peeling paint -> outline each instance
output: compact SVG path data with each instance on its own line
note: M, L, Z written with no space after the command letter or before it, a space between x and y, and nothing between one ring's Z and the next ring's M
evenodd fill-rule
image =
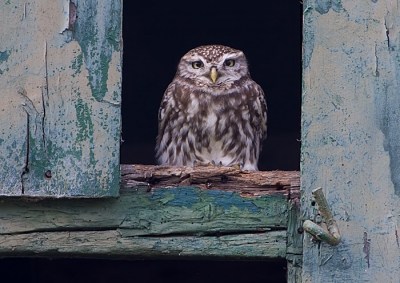
M78 4L63 0L48 0L29 3L17 0L12 5L0 4L0 33L5 35L0 48L0 68L2 75L0 82L4 102L0 109L0 137L4 150L0 152L0 161L6 171L0 171L0 195L19 195L23 194L33 196L117 196L119 187L119 140L121 124L120 108L121 78L121 49L116 50L113 44L107 45L109 33L103 29L109 24L109 17L121 19L121 6L114 3L102 5L95 18L85 17L85 13L93 13L90 9L80 11ZM80 16L85 19L85 24L104 37L91 37L90 48L103 51L105 67L95 77L95 84L103 86L101 96L108 99L104 102L97 101L92 94L90 69L95 69L98 65L90 63L81 46L73 37L75 33L80 34L75 29ZM116 24L112 34L121 42L121 26ZM79 1L81 7L94 5L93 1ZM78 16L73 12L76 4ZM73 26L74 31L67 30Z
M268 196L261 196L257 198L247 198L241 197L239 193L235 192L229 192L214 190L203 191L189 187L181 187L177 188L171 188L167 190L156 190L150 197L151 200L158 200L162 203L169 206L186 207L191 208L197 205L199 199L212 205L217 205L226 210L235 209L239 211L245 211L253 213L260 213L262 208L267 208L268 212L275 216L278 214L286 213L287 208L277 204L281 202L284 197Z
M328 13L331 8L332 8L332 10L338 13L339 13L342 8L343 8L341 2L343 1L339 0L316 0L316 5L315 10L322 14Z
M100 5L96 0L89 0L76 3L78 18L75 23L74 33L74 37L79 43L85 57L86 67L89 73L89 83L92 91L92 95L97 101L101 101L107 93L108 89L107 85L109 64L112 58L112 54L113 50L117 51L121 51L121 18L120 13L122 6L120 0L110 2L110 5ZM99 27L92 24L93 20L101 18Z
M5 51L0 51L0 75L3 74L4 71L8 71L10 69L7 67L5 67L4 70L1 68L1 66L3 62L6 63L11 53L10 49Z
M11 51L3 51L5 52L0 52L0 64L3 62L7 61L10 55Z

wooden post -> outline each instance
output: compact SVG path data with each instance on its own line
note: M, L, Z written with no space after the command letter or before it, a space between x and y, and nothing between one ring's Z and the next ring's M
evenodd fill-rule
M355 1L351 0L335 1L309 1L304 1L304 55L302 127L302 156L301 161L302 219L314 220L318 210L311 195L313 188L322 187L341 234L341 243L334 247L324 242L314 241L308 233L304 238L303 282L399 282L400 274L398 227L400 211L400 152L399 148L400 134L399 128L400 114L400 6L398 1Z
M303 235L304 231L302 228L302 223L300 215L300 192L297 190L291 190L289 197L288 204L289 209L288 212L287 242L287 252L286 256L287 262L287 283L301 283L302 269L303 245Z

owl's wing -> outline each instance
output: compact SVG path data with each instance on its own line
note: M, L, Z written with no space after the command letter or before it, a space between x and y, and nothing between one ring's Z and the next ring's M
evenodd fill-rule
M256 105L255 110L258 112L261 118L260 125L261 134L260 132L261 143L266 138L267 134L267 106L265 98L265 95L261 87L257 84L255 84L254 89L256 96L257 94Z
M166 90L163 96L159 110L158 115L159 126L159 130L164 129L165 127L165 120L168 115L171 111L172 109L172 105L175 103L172 101L173 93L173 89L175 88L174 84L170 84Z
M172 138L170 121L176 116L178 115L177 110L176 103L173 95L175 88L175 84L171 83L166 90L162 99L158 114L158 135L156 141L156 159L160 164L166 162L166 157L162 155L166 151L167 145L171 143Z

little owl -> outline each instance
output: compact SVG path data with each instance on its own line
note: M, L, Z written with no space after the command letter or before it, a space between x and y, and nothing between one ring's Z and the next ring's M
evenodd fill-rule
M196 164L219 164L225 166L239 166L243 169L250 170L258 170L257 164L263 140L266 138L267 124L267 108L263 91L259 85L251 79L246 58L242 51L220 45L208 45L198 47L190 51L181 58L175 77L165 92L161 104L158 117L159 125L156 147L156 159L159 164L180 165L192 166Z

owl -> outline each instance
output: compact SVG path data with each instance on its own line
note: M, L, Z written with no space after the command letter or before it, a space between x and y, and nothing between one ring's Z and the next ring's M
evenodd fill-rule
M243 52L226 46L218 45L205 45L191 50L181 58L174 79L165 91L158 114L158 135L156 141L156 161L160 164L192 166L198 164L215 164L235 167L240 166L241 169L258 171L257 164L263 141L266 137L267 125L267 108L262 88L251 79L246 58Z

